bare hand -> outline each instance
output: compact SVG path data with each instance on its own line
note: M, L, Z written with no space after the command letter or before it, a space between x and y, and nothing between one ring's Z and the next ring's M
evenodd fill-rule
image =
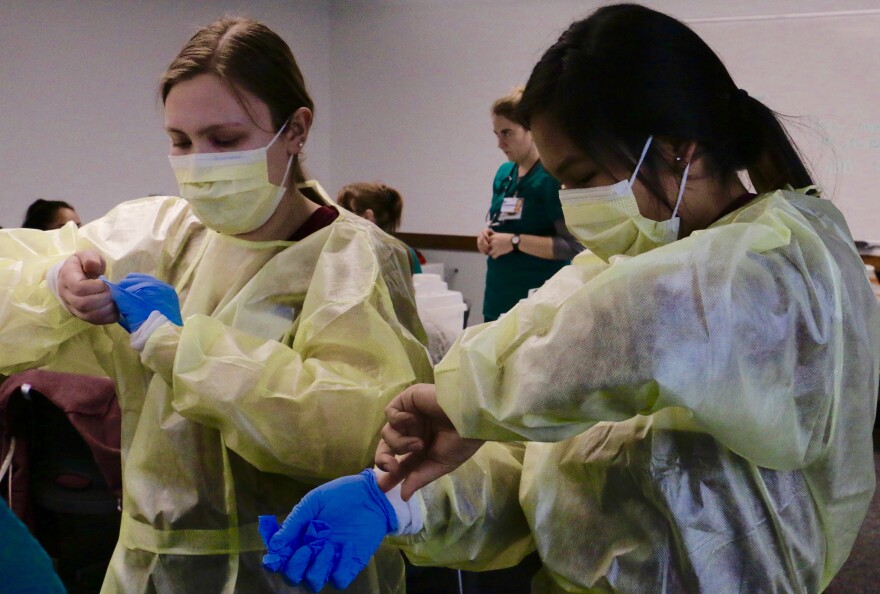
M400 393L385 409L388 422L382 430L382 438L377 449L375 460L377 466L388 473L378 478L380 488L386 492L402 481L401 496L407 502L415 491L452 471L471 457L483 444L483 440L462 438L452 424L437 402L435 386L431 384L416 384Z
M70 312L77 317L93 324L109 324L117 321L118 313L109 289L98 277L105 272L106 264L102 256L95 251L83 251L73 255L64 262L59 271L57 288L59 296Z
M513 246L512 242L513 234L507 233L499 233L495 232L489 240L488 255L494 259L512 252L513 250Z
M481 253L485 255L489 255L489 245L490 239L494 233L494 231L487 227L481 231L477 238L477 243L478 249Z

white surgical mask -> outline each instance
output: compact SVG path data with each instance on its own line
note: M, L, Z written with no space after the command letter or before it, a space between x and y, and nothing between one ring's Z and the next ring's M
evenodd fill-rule
M559 195L566 224L571 233L584 245L599 257L608 260L611 256L621 254L634 256L677 240L680 226L678 211L684 191L690 164L685 167L675 207L670 219L663 221L655 221L642 215L632 190L632 186L653 139L652 135L647 141L632 177L609 186L583 189L560 190Z
M286 127L286 122L266 147L244 151L209 153L169 156L169 160L179 185L180 196L190 204L196 216L209 228L223 234L236 235L253 231L267 222L277 208L286 190L285 185L293 160L292 154L279 187L269 181L267 154L269 148L275 143Z

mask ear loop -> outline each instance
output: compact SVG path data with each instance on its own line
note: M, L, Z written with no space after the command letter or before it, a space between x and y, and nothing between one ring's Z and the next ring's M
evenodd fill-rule
M288 179L288 176L291 170L291 168L295 155L290 155L286 169L283 177L281 181L280 187L287 189L286 183Z
M682 179L680 185L677 199L675 207L672 214L671 219L675 219L678 215L677 214L682 200L685 187L689 172L690 162L688 162L683 172Z
M286 169L283 177L281 181L280 187L284 188L288 187L286 185L295 155L290 155ZM276 134L270 142L266 147L267 150L273 145L287 127L290 120L291 119L287 119L281 126Z
M647 140L640 157L636 167L629 181L630 189L634 183L636 179L641 166L651 145L653 139L653 135L650 135Z

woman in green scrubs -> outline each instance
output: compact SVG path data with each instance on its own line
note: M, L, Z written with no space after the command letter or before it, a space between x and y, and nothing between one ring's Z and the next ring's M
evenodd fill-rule
M487 218L487 226L478 237L478 249L487 256L487 271L483 307L484 322L493 321L513 307L518 301L527 297L530 290L539 287L564 266L570 263L571 258L583 249L566 228L558 195L559 183L542 166L538 152L530 133L519 121L516 112L522 89L517 87L510 95L498 99L492 106L492 123L499 147L510 160L499 167L494 180L492 201Z

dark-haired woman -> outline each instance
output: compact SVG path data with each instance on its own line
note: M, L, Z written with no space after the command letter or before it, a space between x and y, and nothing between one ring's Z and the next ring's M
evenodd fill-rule
M278 592L286 587L279 576L262 571L257 513L284 513L311 487L369 465L387 402L408 384L431 375L416 310L406 250L366 221L334 207L318 183L305 177L299 162L312 122L313 105L291 51L279 36L257 21L226 17L198 31L172 62L162 79L165 125L181 197L152 197L124 203L102 218L77 229L70 225L50 233L0 231L0 373L57 362L75 365L83 354L93 353L116 383L122 414L123 501L120 536L102 590L106 593L192 592L241 594ZM98 275L118 282L131 272L153 275L150 287L171 286L181 300L177 313L159 307L124 329L115 323L130 317ZM397 550L388 549L351 586L352 592L400 592L403 588L403 565Z
M524 534L531 534L544 565L533 592L719 593L724 592L821 593L847 558L875 486L871 438L880 356L880 314L843 216L832 204L806 190L813 182L771 109L739 89L713 51L682 22L642 6L608 5L570 27L535 66L520 105L547 169L565 185L560 197L569 229L590 249L496 323L468 329L435 370L436 386L418 385L405 391L390 404L376 463L391 473L377 479L384 491L403 479L400 497L389 492L390 503L423 518L404 548L422 560L472 564L497 556L501 538L522 555ZM514 464L496 442L528 441L518 480L509 476ZM346 484L332 482L309 494L329 508L344 495ZM755 193L744 186L737 174L747 172ZM519 508L526 518L519 527L511 524Z
M24 220L22 224L22 228L28 228L44 230L50 230L59 229L69 222L73 221L77 227L81 226L81 221L79 216L71 205L64 201L38 199L29 206Z

